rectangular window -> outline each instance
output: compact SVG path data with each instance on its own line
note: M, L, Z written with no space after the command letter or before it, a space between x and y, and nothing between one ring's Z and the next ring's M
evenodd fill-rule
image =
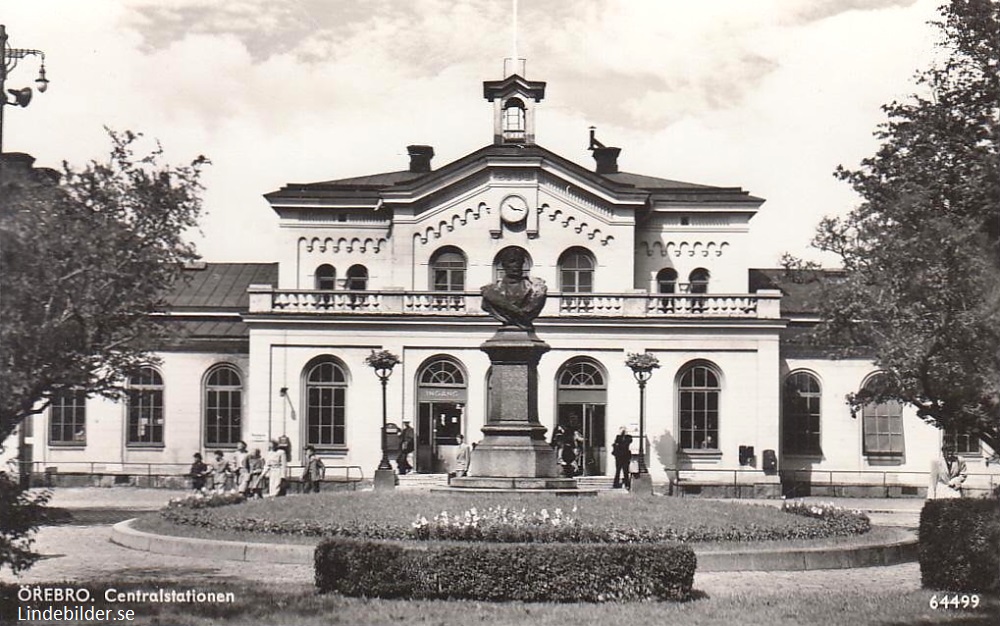
M127 443L134 445L150 444L155 445L163 445L164 441L163 432L164 428L163 395L162 389L137 389L129 392L128 421L128 434Z
M879 404L866 405L863 410L864 448L865 453L871 455L902 455L904 451L903 425L902 420L902 406L897 402L888 402Z
M317 387L309 387L308 394L308 414L307 435L308 443L317 446L335 446L346 445L346 423L345 419L346 409L346 389L341 387Z
M945 446L952 446L958 454L978 454L980 451L980 442L979 438L967 433L962 433L955 430L946 430L944 434L943 442Z
M86 444L86 395L82 392L70 392L54 397L50 406L49 433L49 444L61 446L71 445L82 446Z
M680 402L681 448L694 450L699 449L714 450L718 449L718 423L719 415L717 390L692 390L682 389L680 393Z

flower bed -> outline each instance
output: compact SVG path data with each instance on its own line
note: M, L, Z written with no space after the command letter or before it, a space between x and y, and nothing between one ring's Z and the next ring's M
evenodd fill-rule
M774 507L668 499L622 507L622 500L590 501L578 504L568 513L557 507L525 508L523 500L488 498L486 507L468 507L469 500L450 500L399 494L388 499L365 493L293 497L223 508L171 506L160 512L171 523L223 531L319 537L345 537L375 539L467 541L507 543L634 543L739 541L744 542L796 539L811 539L862 534L871 529L867 516L827 505L786 505L786 512ZM437 503L461 512L449 513L447 508L431 518L421 515L403 522L407 510L425 510Z

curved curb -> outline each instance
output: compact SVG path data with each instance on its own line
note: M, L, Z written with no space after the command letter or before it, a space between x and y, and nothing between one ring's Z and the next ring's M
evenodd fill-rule
M137 530L130 526L136 519L129 519L112 526L111 539L112 543L131 549L166 555L264 563L312 565L314 561L315 546L292 544L276 544L200 539L153 534Z
M916 536L891 543L843 548L813 548L793 550L695 552L697 559L697 572L753 571L798 571L822 569L843 569L890 565L916 561L918 556L918 542ZM116 524L112 527L111 542L131 549L166 555L266 563L313 565L315 546L291 544L276 544L200 539L152 534L131 528L134 518Z
M825 569L845 569L892 565L917 561L919 552L917 536L884 544L838 548L813 548L741 552L733 551L703 552L695 551L698 560L697 572L753 571L799 571Z

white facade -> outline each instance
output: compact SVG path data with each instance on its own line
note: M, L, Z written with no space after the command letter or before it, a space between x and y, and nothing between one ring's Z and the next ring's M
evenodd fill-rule
M172 315L185 323L210 318L241 330L227 349L202 349L196 341L162 354L162 434L158 442L136 442L128 421L142 418L123 405L91 398L86 404L85 441L53 442L50 411L36 419L29 443L36 472L45 468L96 473L182 473L194 451L229 449L241 438L258 449L282 435L290 440L292 464L301 463L304 445L315 445L329 466L354 466L370 477L381 456L382 384L364 360L373 350L388 350L403 358L385 385L388 422L412 421L417 432L416 471L441 474L451 466L456 431L475 443L486 420L489 360L479 348L499 324L481 310L478 288L495 280L497 253L513 245L530 255L530 275L546 280L550 296L536 324L537 335L552 347L539 364L539 417L550 431L559 422L581 431L586 442L584 474L612 476L611 442L620 426L638 429L640 390L625 362L628 353L649 352L660 360L644 393L649 465L654 482L676 481L687 492L770 494L810 481L814 492L832 493L834 484L873 494L922 494L942 436L907 408L894 414L852 415L844 398L876 373L870 362L798 356L787 348L788 316L779 284L752 291L751 270L742 259L747 232L763 201L737 188L708 187L616 171L616 149L593 145L599 171L593 172L533 144L534 106L544 96L544 84L513 77L486 83L484 92L494 103L494 144L433 171L427 146L411 146L410 170L304 185L291 185L265 196L281 218L277 233L285 250L266 282L232 266L209 265L191 272L218 273L220 281L244 294L239 307L216 306L208 286L205 298L176 302ZM967 453L972 483L984 487L997 481L974 445ZM207 377L222 364L237 375L215 396ZM807 402L782 401L788 379L800 374ZM230 420L225 437L212 427L220 420ZM753 457L741 459L740 448L753 447ZM201 328L205 339L220 331ZM816 319L798 314L797 324Z

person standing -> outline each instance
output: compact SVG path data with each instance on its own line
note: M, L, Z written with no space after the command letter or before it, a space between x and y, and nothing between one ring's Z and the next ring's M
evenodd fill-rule
M453 475L461 477L467 476L471 461L471 457L472 449L470 445L464 441L464 436L457 433L456 438L458 446L456 454L456 462Z
M240 441L236 450L231 459L231 468L234 473L234 485L237 492L245 494L247 490L250 478L249 471L249 460L250 456L247 450L247 445L245 441Z
M397 470L400 475L404 475L413 469L408 459L408 455L414 450L414 431L411 426L409 421L403 420L403 428L400 438L400 451L397 460Z
M225 492L230 482L231 474L228 461L225 458L223 451L217 449L212 466L213 490L217 493L221 493Z
M278 442L272 440L268 451L264 459L264 473L268 480L268 497L274 497L280 495L281 491L282 481L285 475L286 465L286 461L285 452L279 446Z
M310 445L305 448L307 459L304 468L302 477L305 493L319 493L320 489L320 483L323 477L325 467L323 462L316 453L314 446Z
M934 461L931 471L931 482L928 492L928 499L962 498L962 487L967 477L967 467L965 461L958 457L953 446L947 445L942 448L942 457Z
M254 498L258 499L262 497L262 483L265 477L264 474L265 463L259 448L255 448L252 455L248 457L247 463L248 471L248 479L245 496L249 499Z
M626 428L623 426L614 440L612 447L612 453L615 460L615 471L613 487L617 489L623 486L629 490L631 483L630 467L631 457L631 446L633 439L627 432ZM621 480L619 480L619 474L621 474Z
M189 477L191 478L193 491L200 493L204 491L207 478L210 473L210 468L203 462L201 453L194 453L193 457L194 459L189 471Z

